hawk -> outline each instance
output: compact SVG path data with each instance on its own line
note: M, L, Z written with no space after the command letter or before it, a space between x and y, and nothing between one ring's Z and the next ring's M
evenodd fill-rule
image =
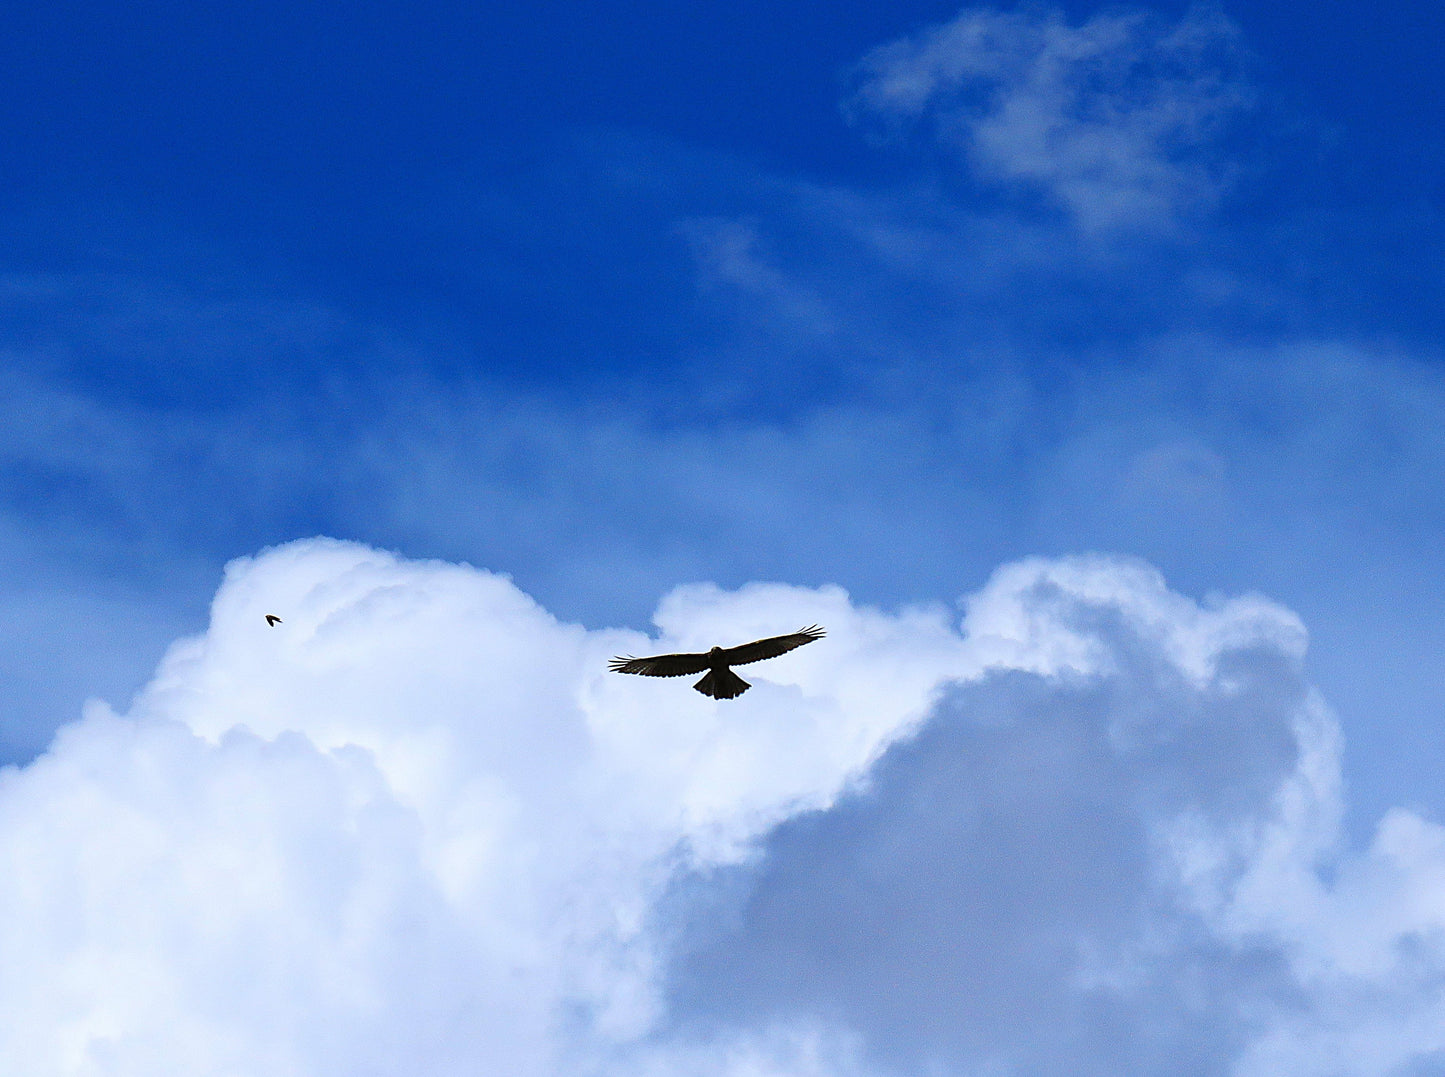
M693 686L699 693L719 699L732 699L746 691L751 685L730 670L729 666L751 663L778 656L825 636L825 630L814 624L792 634L771 637L729 648L714 646L707 652L669 654L650 657L614 657L609 664L609 670L622 673L667 677L690 675L707 670L706 675Z

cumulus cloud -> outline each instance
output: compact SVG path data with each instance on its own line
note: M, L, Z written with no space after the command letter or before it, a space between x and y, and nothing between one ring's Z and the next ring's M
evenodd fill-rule
M1079 26L1070 26L1057 10L1026 7L1015 11L966 8L954 20L873 50L858 66L858 86L848 105L850 112L896 124L930 117L944 142L960 151L982 179L1024 184L1048 193L1087 230L1160 225L1182 210L1211 202L1222 190L1227 175L1203 152L1250 103L1250 92L1241 74L1236 28L1221 15L1196 8L1174 24L1138 10L1098 13Z
M1113 560L1007 565L970 604L966 638L992 655L985 676L957 681L916 736L897 741L870 771L869 783L826 811L797 815L767 835L757 864L681 881L670 898L672 914L687 926L669 978L676 1011L707 1030L827 1017L859 1036L879 1073L1381 1074L1435 1072L1441 1060L1441 986L1445 984L1444 829L1408 811L1391 811L1370 848L1353 854L1341 842L1340 733L1331 713L1303 676L1303 626L1267 601L1246 598L1202 607L1167 591L1147 568Z
M645 931L649 897L673 864L736 861L751 838L800 806L823 807L899 730L921 721L943 673L959 664L961 644L938 611L889 616L853 608L843 592L757 585L732 595L701 587L675 591L658 613L663 639L562 625L502 577L455 565L406 563L358 546L320 541L293 545L231 567L206 636L177 644L126 719L97 704L30 767L6 772L0 798L6 878L0 903L6 953L4 1055L31 1073L350 1073L553 1072L572 1044L627 1042L655 1019L654 949ZM608 654L753 636L779 620L829 624L830 659L788 655L758 677L748 710L721 711L680 683L635 681L604 674Z
M849 1077L895 1073L1180 1072L1320 1073L1319 1060L1352 1050L1340 1073L1384 1073L1436 1051L1445 831L1406 811L1391 813L1374 847L1355 857L1339 847L1338 728L1303 674L1304 628L1290 612L1254 595L1194 603L1141 562L1093 557L1005 565L967 604L961 624L941 605L888 613L857 605L839 588L682 586L660 603L657 638L561 623L504 577L459 564L408 561L355 544L311 539L230 565L205 635L178 642L125 717L96 702L34 763L0 773L0 1054L31 1074L651 1074ZM604 660L615 652L702 647L818 621L830 629L825 643L761 665L746 701L718 704L677 683L609 676Z

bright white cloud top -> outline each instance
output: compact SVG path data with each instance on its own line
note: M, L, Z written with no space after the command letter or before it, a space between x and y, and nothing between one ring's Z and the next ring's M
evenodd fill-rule
M1445 830L1404 810L1387 817L1374 848L1356 856L1340 848L1339 731L1302 674L1305 632L1293 614L1257 596L1197 603L1171 592L1148 565L1100 556L1004 566L955 619L942 607L887 613L855 606L841 589L679 587L658 608L659 639L560 623L501 575L313 539L232 564L203 637L177 642L126 717L95 703L33 764L0 775L0 1053L26 1075L637 1074L755 1075L935 1072L1102 1072L1177 1072L1179 1044L1195 1044L1199 1072L1384 1074L1445 1049ZM608 656L743 641L817 621L828 639L759 667L746 700L716 703L678 683L609 676ZM812 953L799 927L786 960L771 933L812 919L847 937L867 920L887 927L871 956ZM753 887L730 926L693 931L677 897L726 877ZM945 956L886 999L848 985L913 946ZM868 870L830 872L866 836L878 837ZM786 874L830 890L787 899ZM758 901L776 901L771 927L749 918ZM988 1016L1002 996L1018 999L1006 1020ZM901 999L917 1019L900 1023L887 1007ZM925 911L898 900L929 887ZM953 1013L955 1027L934 1028L931 1011Z

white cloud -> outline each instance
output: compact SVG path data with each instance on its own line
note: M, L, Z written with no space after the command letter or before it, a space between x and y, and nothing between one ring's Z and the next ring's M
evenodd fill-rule
M991 674L955 686L916 738L896 743L871 772L869 790L844 798L829 812L795 818L768 835L759 865L682 891L675 904L692 937L672 969L674 1007L722 1028L828 1016L862 1037L870 1061L888 1072L1110 1073L1383 1074L1433 1072L1445 1055L1445 828L1399 808L1386 815L1373 846L1356 854L1342 840L1341 738L1335 718L1303 677L1304 631L1297 619L1257 596L1198 605L1166 589L1157 574L1138 562L1088 558L1006 565L970 603L964 626L971 649L986 654Z
M1006 565L968 603L960 632L942 607L885 613L856 605L838 588L683 586L659 605L660 639L560 623L502 576L442 562L410 562L354 544L311 539L232 564L205 635L177 643L126 718L96 703L34 763L0 777L0 1053L25 1074L676 1073L713 1077L900 1072L1043 1072L1068 1057L1080 1072L1169 1072L1181 1043L1208 1040L1199 1072L1310 1073L1346 1047L1356 1074L1384 1073L1439 1048L1437 985L1445 981L1445 831L1406 811L1393 812L1362 856L1340 850L1339 731L1302 676L1304 630L1294 615L1256 596L1194 604L1140 562L1092 556ZM606 674L608 655L747 638L819 621L828 639L749 671L756 687L741 701L719 705L678 682ZM729 904L733 892L744 905L700 926L678 910Z
M1179 211L1211 202L1224 187L1225 173L1201 152L1250 102L1250 92L1238 72L1237 31L1224 16L1195 9L1174 25L1136 9L1097 14L1078 27L1068 25L1060 13L1037 7L1010 11L967 8L952 21L874 50L859 65L859 86L849 105L852 112L898 122L932 116L941 139L961 150L980 177L997 182L1021 182L1049 193L1087 230L1167 224Z
M892 617L853 608L842 591L755 586L733 595L702 587L675 592L660 611L663 640L560 624L502 577L455 565L402 562L359 546L313 540L231 565L206 636L177 643L126 720L97 704L30 767L6 772L0 796L1 916L7 970L0 982L0 1051L28 1073L471 1073L483 1059L491 1072L548 1073L573 1037L625 1043L656 1017L647 903L675 860L708 864L739 857L747 840L800 805L824 806L889 740L924 716L939 678L967 666L962 643L935 612ZM831 632L824 659L802 651L760 669L746 708L723 709L680 684L606 675L607 655L774 630L779 622L826 622ZM927 644L912 663L896 661L908 639Z

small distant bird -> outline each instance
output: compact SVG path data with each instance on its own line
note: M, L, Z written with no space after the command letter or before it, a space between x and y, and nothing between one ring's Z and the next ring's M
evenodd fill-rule
M730 666L750 663L778 656L824 636L826 632L815 624L792 634L776 636L729 648L714 646L706 653L679 653L640 658L615 656L609 663L609 669L614 672L664 677L685 676L708 670L707 674L693 686L698 692L719 699L732 699L746 691L751 685L730 670Z
M282 619L275 615L268 614L264 616L268 626L273 627L277 624L282 623Z

